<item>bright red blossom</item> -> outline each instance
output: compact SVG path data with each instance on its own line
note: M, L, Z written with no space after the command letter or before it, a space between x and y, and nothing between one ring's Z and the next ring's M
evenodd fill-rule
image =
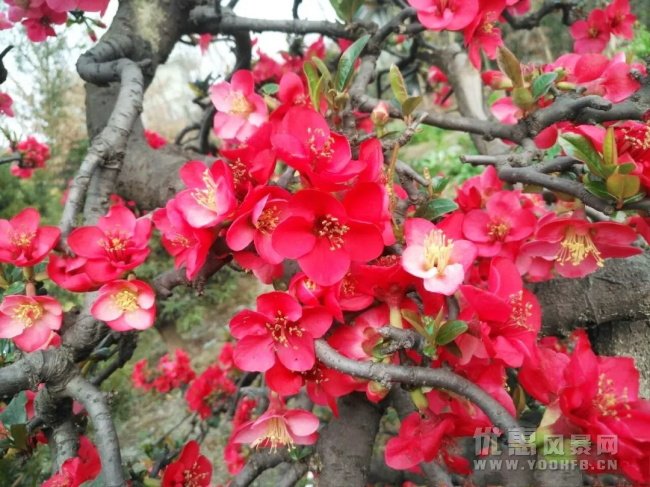
M267 371L279 360L288 370L303 371L311 369L315 363L314 340L324 335L331 325L333 317L321 307L302 308L298 302L289 294L281 292L272 292L261 295L257 298L257 311L245 310L234 316L230 323L231 334L238 340L233 353L234 362L238 368L248 371Z
M224 404L236 391L236 385L227 377L225 372L217 365L213 365L209 367L191 383L186 393L186 399L189 409L198 413L202 419L208 418L219 406Z
M10 263L19 267L34 266L46 258L48 254L57 243L60 236L60 231L57 227L47 226L39 227L40 215L36 209L26 208L10 220L0 219L0 262Z
M200 454L200 448L198 443L192 440L185 445L178 459L167 467L163 474L161 487L209 487L212 476L212 464L206 457Z

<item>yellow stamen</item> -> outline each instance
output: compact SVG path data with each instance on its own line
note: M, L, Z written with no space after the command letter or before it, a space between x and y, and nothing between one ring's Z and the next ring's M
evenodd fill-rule
M252 448L256 448L259 446L270 446L271 451L274 452L280 447L287 445L291 448L294 442L289 432L285 421L277 417L273 417L267 421L267 429L264 436L257 439L251 445Z
M244 95L240 93L237 93L233 95L231 107L229 113L233 115L237 115L243 117L248 117L248 115L254 111L254 105L246 99Z
M13 314L14 319L16 319L22 323L25 328L28 328L34 325L37 321L41 319L44 313L44 309L40 304L36 303L25 303L16 307Z
M328 214L319 220L316 226L316 234L320 237L325 237L328 239L330 246L330 250L336 250L341 248L344 243L344 235L349 231L349 227L343 224L341 224L338 218Z
M200 205L214 212L218 212L216 196L217 192L217 186L208 169L206 169L203 174L202 177L205 187L204 189L194 189L191 194Z
M277 311L277 315L273 322L267 322L266 326L275 342L286 347L289 345L287 336L294 336L301 337L303 332L302 328L300 327L298 323L290 321L281 311Z
M280 210L276 205L272 205L263 210L256 223L255 222L255 226L261 233L268 234L274 231L277 226L279 222L279 218Z
M125 290L120 291L113 296L113 299L119 308L124 311L134 311L138 309L137 299L138 297L137 293L127 289L123 289Z
M453 240L446 237L444 233L440 230L434 229L425 238L424 242L425 262L425 270L429 270L435 267L437 269L439 276L443 274L446 267L449 263L453 247Z
M578 234L574 227L569 227L565 234L565 236L561 243L561 248L556 257L558 263L563 264L569 262L575 266L580 264L591 255L596 261L598 267L602 267L604 263L599 250L594 244L589 233Z
M630 409L628 402L628 394L627 387L623 389L623 392L621 396L617 396L614 386L614 381L606 376L605 374L600 374L598 382L598 392L593 402L594 408L603 416L618 416L618 409L621 407L625 409Z
M24 233L20 232L16 232L11 235L11 241L14 246L23 248L27 248L31 246L32 242L35 237L35 232Z
M492 222L488 224L488 234L492 239L497 240L501 240L509 233L510 227L506 223L502 222Z

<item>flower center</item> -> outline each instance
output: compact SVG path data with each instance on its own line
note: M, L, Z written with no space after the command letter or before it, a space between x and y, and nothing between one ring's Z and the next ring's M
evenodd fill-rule
M344 297L350 297L355 296L356 292L357 283L355 279L348 273L344 277L341 284L341 295Z
M303 333L303 330L298 323L287 320L289 319L278 309L276 317L273 322L267 322L266 326L275 342L284 346L289 346L288 339L289 336L294 336L301 337Z
M14 312L13 317L22 323L25 328L28 328L32 326L39 320L40 320L44 313L43 307L37 303L25 303L20 305L16 308Z
M231 107L229 111L230 114L240 116L245 118L254 111L254 107L252 103L246 99L246 97L241 92L237 92L233 95L232 100Z
M439 276L443 274L446 267L449 263L453 247L453 240L447 238L441 230L434 229L425 237L424 246L425 270L430 270L435 267L437 269Z
M556 257L557 261L561 264L568 262L575 266L580 264L591 255L596 261L598 267L602 267L604 262L598 249L588 233L582 234L578 234L574 228L570 227L566 232L564 238L561 243L561 247Z
M192 245L189 239L183 235L179 234L176 234L172 239L170 239L171 243L175 246L179 247L188 248Z
M277 417L272 417L267 422L267 428L264 435L254 441L251 445L252 449L261 446L265 447L270 446L271 451L274 452L280 447L287 445L291 448L294 442L289 432L285 421L281 418Z
M217 199L216 201L217 186L208 169L203 172L202 178L205 188L201 189L196 188L192 191L192 195L198 204L214 212L218 212Z
M510 229L509 225L501 221L496 221L488 224L488 235L494 240L502 240L508 234Z
M129 240L128 236L123 232L118 231L109 233L106 235L106 239L100 242L100 246L107 252L111 259L123 261L127 257L125 252L127 248Z
M336 250L341 248L345 241L344 236L349 230L349 226L342 224L338 218L329 214L319 219L316 225L316 236L328 238L330 250Z
M13 245L22 249L26 249L31 247L33 240L35 237L35 232L30 232L26 233L22 232L16 232L12 233L10 238Z
M208 474L205 472L199 472L200 467L198 463L195 462L192 466L188 468L183 471L183 487L199 487L203 485L202 480L206 478Z
M325 139L325 132L319 128L314 129L308 128L309 137L308 139L309 149L313 157L317 159L321 158L326 159L331 158L333 152L332 145L334 141L332 137L330 136Z
M589 37L593 38L597 38L598 37L600 32L598 28L593 26L589 28L588 33Z
M509 300L512 308L511 309L510 323L518 327L530 330L531 326L528 324L528 320L532 314L532 304L529 302L525 302L523 298L523 291L518 291L520 292L510 295Z
M618 410L617 406L621 406L626 409L629 409L627 388L623 388L623 393L620 398L617 395L614 388L614 381L606 376L605 374L600 374L598 382L598 391L593 403L594 408L603 416L618 416Z
M116 305L123 311L134 311L138 309L137 300L138 296L137 293L127 289L120 291L113 296L113 299Z
M280 209L275 205L271 205L263 210L259 217L257 221L254 225L261 233L268 234L272 232L277 226L279 222L279 217Z

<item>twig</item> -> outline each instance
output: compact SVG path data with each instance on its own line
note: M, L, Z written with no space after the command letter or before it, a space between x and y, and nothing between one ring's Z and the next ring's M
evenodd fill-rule
M286 450L273 453L267 452L257 452L250 456L248 461L244 467L235 477L231 483L231 487L246 487L252 483L263 471L273 468L280 464L290 460L289 456Z

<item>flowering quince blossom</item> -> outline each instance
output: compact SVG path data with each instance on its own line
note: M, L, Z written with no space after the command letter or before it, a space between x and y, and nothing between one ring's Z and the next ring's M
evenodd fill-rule
M149 328L154 324L156 312L155 301L155 292L146 282L135 280L116 280L104 285L99 289L98 296L91 308L91 315L98 320L103 321L112 329L117 331L142 330Z
M209 167L199 161L188 161L180 170L180 176L188 189L182 191L175 197L177 201L176 208L180 210L188 224L195 228L212 227L222 222L231 215L236 205L233 182L232 172L225 162L217 160Z
M473 20L463 31L465 40L465 44L468 48L468 55L471 62L476 69L480 69L481 64L480 53L482 49L490 59L495 59L497 48L504 44L501 35L501 30L495 26L495 25L506 6L505 0L480 0L479 14Z
M461 30L471 23L479 12L479 0L408 0L409 4L416 9L419 21L429 29L438 31L443 30Z
M288 410L280 398L272 394L270 400L270 404L266 412L256 419L243 424L233 436L232 441L236 443L248 444L253 448L259 447L264 448L270 448L273 452L279 447L287 446L291 448L295 445L311 445L315 443L318 437L317 431L319 424L318 418L310 412L302 409L294 409Z
M200 454L200 445L193 440L186 443L181 452L178 460L168 465L163 474L161 487L209 487L212 476L212 464L208 458Z
M108 6L109 0L45 0L49 7L58 12L63 12L75 10L79 10L91 12L104 12Z
M88 260L82 257L72 257L51 253L49 259L47 272L50 279L63 289L74 292L84 292L98 289L102 283L94 280L87 274L85 266Z
M614 0L605 7L605 12L607 15L610 29L613 34L626 39L632 39L634 34L633 29L634 22L636 21L636 16L631 13L630 9L629 0Z
M554 267L559 276L574 278L583 277L604 266L604 258L621 258L628 257L642 253L641 249L631 246L636 239L636 232L631 228L623 224L611 222L601 222L591 223L579 214L566 217L555 217L551 215L540 221L534 240L522 246L521 253L526 256L537 256L555 263Z
M257 128L261 126L268 118L267 108L263 98L254 92L255 85L252 73L246 70L238 70L232 77L230 82L224 81L210 87L210 98L217 110L214 119L214 129L217 136L227 140L233 139L243 141L249 138Z
M168 201L165 208L154 211L152 220L157 229L162 233L162 243L165 249L174 258L175 268L185 266L187 279L194 279L205 263L210 249L216 238L216 234L212 229L204 228L195 228L186 221L182 213L178 208L179 201L175 199Z
M148 145L155 150L159 149L167 144L166 138L156 132L152 130L148 130L144 129L144 135Z
M236 211L233 221L226 234L227 245L234 251L244 250L253 241L257 253L266 261L271 264L278 264L284 260L282 256L275 251L272 245L271 235L282 219L291 196L289 192L281 188L272 186L257 187L249 194Z
M68 244L73 252L79 257L87 259L83 269L94 282L108 282L119 277L125 272L133 269L142 264L149 254L149 240L151 232L151 220L147 218L136 219L135 215L127 208L121 205L117 205L110 208L106 216L100 217L96 226L87 226L74 229L68 237Z
M301 190L293 196L287 209L287 218L277 226L272 236L272 245L277 253L289 259L296 259L302 271L316 283L325 286L333 285L342 279L349 270L351 262L366 262L379 257L384 247L384 243L380 229L381 222L384 218L384 193L379 185L370 183L362 185L358 185L349 192L342 203L329 194L315 190ZM364 208L354 204L358 201L359 192L367 197Z
M532 210L528 208L523 208L517 193L510 191L502 191L492 195L487 201L485 210L473 209L465 215L463 222L463 233L466 239L474 243L480 256L487 257L498 255L505 243L522 241L528 237L534 232L537 219Z
M99 474L101 470L101 461L97 449L86 436L80 436L79 441L79 447L76 457L67 459L62 465L60 470L42 484L41 487L79 487L85 483L95 479Z
M0 113L10 117L14 117L13 107L12 109L13 99L6 93L0 91Z
M541 310L538 301L531 292L523 288L523 282L515 265L509 259L497 257L492 260L488 280L487 291L468 285L461 286L461 292L480 320L487 323L489 327L481 329L482 341L491 357L501 360L506 364L513 367L520 367L525 357L531 355L541 324Z
M601 9L593 9L586 20L579 20L573 23L569 29L571 34L575 41L574 46L574 52L578 54L591 53L600 53L605 49L610 38L610 25L608 17L605 11Z
M40 215L36 209L26 208L10 220L0 219L0 262L10 263L19 267L34 266L46 258L48 254L57 243L60 236L60 231L57 227L47 226L39 227Z
M476 248L471 242L464 240L453 240L448 238L443 230L436 228L434 224L421 218L412 218L406 220L404 228L407 245L402 255L402 264L405 270L410 274L423 279L424 287L427 291L447 295L454 294L463 281L467 270L474 260L476 253Z
M33 136L29 136L24 140L16 144L15 151L21 154L21 163L12 165L10 170L13 175L23 179L31 178L35 169L45 167L45 163L50 157L50 150L47 144L41 143Z
M159 360L155 370L149 370L147 359L143 359L135 363L132 375L132 382L134 387L142 389L146 391L154 389L161 393L165 393L189 383L195 378L196 374L192 368L189 357L183 349L177 348L174 353L173 358L168 354L162 356Z
M273 292L260 295L257 299L257 311L245 310L234 316L230 323L231 334L238 340L233 353L234 364L242 370L263 372L271 368L278 360L290 370L303 371L311 369L315 363L314 340L323 336L332 324L332 316L322 307L302 308L295 298L284 292Z
M48 296L37 296L12 295L4 297L0 305L0 338L11 338L18 348L26 352L31 352L43 348L48 345L52 338L53 331L59 330L62 323L62 308L56 299Z
M193 380L186 392L186 400L191 411L198 412L200 417L204 419L208 418L218 406L224 404L229 397L236 392L236 385L227 377L225 372L217 365L212 365L206 369L203 373Z

